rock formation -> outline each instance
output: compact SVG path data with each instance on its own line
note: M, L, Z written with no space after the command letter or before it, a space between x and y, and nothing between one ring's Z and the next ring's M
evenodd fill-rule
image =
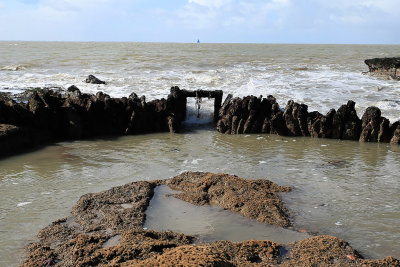
M106 82L99 79L93 75L89 75L85 80L86 83L97 84L106 84Z
M239 242L223 241L195 244L195 237L173 232L163 232L143 229L145 214L156 185L164 184L183 191L175 196L199 205L217 205L265 223L273 223L275 218L278 225L288 225L285 210L276 193L286 192L291 188L279 186L267 180L248 180L225 174L197 173L184 173L168 180L146 181L135 182L99 193L94 193L83 195L72 209L72 214L68 217L54 222L39 232L37 242L30 244L27 248L28 252L22 266L197 266L370 266L399 266L399 261L391 256L380 260L366 260L344 240L330 236L316 236L287 245L265 240L255 240Z
M96 95L83 93L75 86L70 86L64 96L51 90L40 91L33 91L27 102L17 102L10 98L4 97L0 98L0 156L7 156L39 145L57 141L83 139L98 136L113 135L136 134L165 131L176 132L180 127L181 122L185 119L182 107L186 107L186 98L182 97L182 91L177 88L173 88L167 100L163 99L146 102L145 96L139 97L133 93L127 98L113 98L99 91Z
M368 65L369 69L369 74L374 75L380 76L384 76L388 77L392 79L400 80L400 57L394 57L390 58L378 58L368 59L363 62Z
M240 98L233 98L229 95L219 111L219 119L217 123L217 130L222 133L230 134L253 133L265 133L276 134L284 136L310 136L318 138L327 138L349 140L358 140L362 142L385 142L398 143L398 131L396 130L400 123L399 121L391 124L388 119L382 117L380 109L376 107L368 107L360 120L355 109L355 102L349 100L347 104L342 106L337 110L331 109L325 116L316 111L308 112L308 107L304 104L300 104L290 100L283 111L280 108L274 97L270 96L266 98L251 96Z
M207 91L200 90L194 91L182 90L177 87L172 87L167 99L154 100L147 102L145 96L138 97L134 92L129 97L113 98L99 91L96 95L83 93L75 86L70 86L63 95L60 91L46 90L33 90L29 92L27 101L16 101L6 95L0 96L0 158L45 144L58 141L90 138L98 136L137 134L160 132L178 132L186 116L187 97L206 97L214 99L214 119L217 131L227 134L238 134L257 133L276 134L284 136L309 136L321 138L327 138L351 140L359 140L365 142L389 142L393 144L399 144L399 129L400 121L391 124L386 118L382 117L379 108L370 106L360 120L355 109L355 102L349 100L347 104L341 106L338 110L332 109L325 115L321 114L317 111L309 112L307 105L297 103L291 100L287 104L285 109L281 109L273 96L263 97L248 96L241 98L228 95L222 104L223 93L221 90Z

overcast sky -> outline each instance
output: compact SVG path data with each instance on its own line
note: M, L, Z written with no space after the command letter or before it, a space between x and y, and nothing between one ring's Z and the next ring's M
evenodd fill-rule
M86 41L133 41L156 42L194 42L199 38L202 42L233 43L350 43L373 44L400 44L400 0L239 0L81 0L0 0L0 40Z

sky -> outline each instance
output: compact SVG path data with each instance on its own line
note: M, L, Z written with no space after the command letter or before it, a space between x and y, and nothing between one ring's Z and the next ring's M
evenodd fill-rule
M246 0L87 0L0 0L0 40L47 41L111 41L156 42L195 42L199 38L201 42L216 43L296 43L347 44L400 44L400 0Z

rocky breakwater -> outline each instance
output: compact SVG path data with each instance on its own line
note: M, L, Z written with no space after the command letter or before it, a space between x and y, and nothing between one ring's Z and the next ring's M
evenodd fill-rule
M71 216L56 221L39 232L38 241L27 246L27 255L22 266L225 266L399 266L399 261L391 256L380 260L366 260L345 241L332 236L316 236L287 245L265 240L253 240L240 242L220 241L209 243L196 243L196 237L173 232L163 232L144 229L145 212L154 193L154 188L159 185L166 185L181 192L173 196L197 205L216 205L262 222L282 226L290 225L288 212L277 195L280 192L289 192L291 188L277 185L267 180L247 180L233 175L195 172L187 172L167 180L145 181L135 182L99 193L93 193L82 196L73 208Z
M75 86L70 86L64 94L50 90L41 90L33 91L27 101L16 102L12 98L5 96L0 97L0 157L6 156L23 151L44 144L57 141L89 138L99 136L135 134L166 131L175 132L179 130L181 123L185 118L186 108L185 91L176 87L172 87L167 99L154 100L147 103L145 96L139 97L133 92L129 97L113 98L99 91L96 95L83 93Z
M355 102L350 100L347 104L341 106L338 110L331 109L325 116L317 111L308 112L308 106L304 104L300 104L290 100L286 105L285 109L281 109L273 96L268 96L267 98L251 96L240 98L228 95L219 111L219 119L217 123L217 130L222 133L231 134L256 133L276 134L284 136L309 136L319 138L327 138L349 140L358 140L362 142L389 142L393 144L400 144L400 120L391 124L389 120L381 116L381 112L379 108L375 107L368 107L360 120L355 109Z
M364 61L367 66L368 64L369 70L369 74L372 75L377 76L381 76L397 80L400 80L400 57L393 57L389 58L378 58L368 59Z

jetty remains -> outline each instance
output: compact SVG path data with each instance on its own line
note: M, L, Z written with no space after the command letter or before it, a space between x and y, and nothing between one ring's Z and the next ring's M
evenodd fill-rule
M134 92L129 97L113 98L99 91L96 95L83 93L75 86L71 86L63 93L50 90L34 90L30 95L27 101L18 101L8 96L0 96L0 157L4 157L54 142L69 140L85 139L103 136L114 136L160 132L179 132L186 117L187 97L201 98L205 97L214 99L214 121L217 131L226 134L242 134L255 133L276 134L284 136L309 136L317 138L326 138L400 144L400 121L392 122L382 116L379 107L368 107L360 120L355 109L355 102L349 100L347 104L341 106L338 110L332 109L324 115L316 111L308 112L308 106L290 100L284 109L280 108L273 96L262 97L248 96L241 98L228 95L222 104L223 94L221 90L208 91L204 90L183 90L176 86L171 88L168 97L147 102L145 96L138 97Z

